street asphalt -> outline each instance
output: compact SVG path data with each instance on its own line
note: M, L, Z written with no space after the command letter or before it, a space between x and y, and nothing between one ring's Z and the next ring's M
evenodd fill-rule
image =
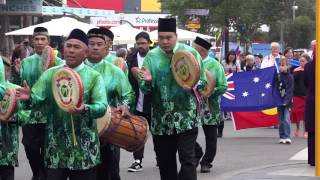
M307 141L302 138L294 138L291 145L278 144L278 129L270 128L263 128L234 131L232 121L226 121L223 137L218 139L218 150L210 173L201 173L198 166L198 180L224 180L245 180L264 179L283 180L290 179L295 180L320 179L313 177L315 169L307 165L305 150L307 146ZM132 153L121 150L120 173L122 180L160 180L159 171L155 162L155 155L153 151L153 145L150 138L146 144L145 153L145 157L143 160L143 171L139 172L131 173L126 170L130 166L133 161ZM15 169L15 180L31 180L31 171L25 155L23 145L20 143L19 162L20 166ZM204 147L205 141L202 129L200 127L198 138L198 142ZM300 152L303 157L298 160L291 160L289 159Z

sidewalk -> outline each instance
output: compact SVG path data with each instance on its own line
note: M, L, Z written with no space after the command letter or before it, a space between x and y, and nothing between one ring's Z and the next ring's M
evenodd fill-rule
M258 180L264 179L273 180L307 180L320 179L320 177L315 177L315 168L310 166L307 162L307 147L290 158L288 162L279 164L275 164L264 166L253 168L244 169L224 174L216 178L220 180Z
M260 167L252 169L248 169L244 171L236 173L235 173L230 177L231 176L222 178L224 179L229 180L255 180L259 179L286 180L307 180L320 179L320 178L314 177L314 167L309 166L306 162L295 162L291 163L287 163L271 165L271 166Z

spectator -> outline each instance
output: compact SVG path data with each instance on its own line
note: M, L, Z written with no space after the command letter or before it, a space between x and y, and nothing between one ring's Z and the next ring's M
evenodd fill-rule
M309 62L305 65L305 76L306 96L306 103L305 114L306 130L308 133L308 164L311 166L315 166L315 63L316 59L314 55L313 57L313 61Z
M305 111L306 89L304 83L304 69L305 65L309 60L310 62L310 56L309 58L308 54L304 53L305 54L302 54L299 60L300 61L300 65L299 67L294 69L293 74L294 80L293 105L291 115L291 121L296 124L296 129L294 133L294 137L299 137L300 129L300 121L304 120ZM308 136L307 132L304 132L304 137L306 140ZM305 122L304 125L305 127Z
M283 55L289 60L293 59L294 55L293 57L294 54L293 53L293 48L292 47L288 47L284 50Z
M243 53L241 53L239 57L240 67L241 71L243 71L245 66L246 66L246 55L243 51Z
M279 129L279 134L280 138L279 143L282 144L291 144L291 139L290 135L291 131L290 122L290 109L292 104L293 88L293 78L291 74L289 73L288 64L288 59L284 57L283 56L280 60L280 65L279 69L280 73L280 80L282 85L281 92L282 101L282 105L278 107Z
M261 68L261 64L263 59L263 55L259 53L254 55L255 57L255 64L257 69L260 69Z
M27 38L25 38L20 44L24 46L22 46L24 49L25 53L25 57L27 57L33 55L34 51L33 53L33 49L30 45L29 39Z
M270 67L275 65L276 59L280 59L280 53L279 55L280 50L280 46L279 43L275 42L272 42L271 45L271 54L265 57L264 58L261 64L261 68L265 68ZM276 63L277 67L279 66L279 62Z
M231 51L233 50L229 51L227 55L226 56L225 61L224 59L221 63L223 67L226 74L228 74L236 72L240 72L240 64L237 63L236 59L236 55L235 51ZM229 112L221 112L221 120L219 123L218 128L218 132L217 137L222 137L223 135L224 124L224 120L231 120L231 113Z
M249 71L254 70L256 69L255 65L254 56L250 54L246 56L245 61L246 63L244 67L243 66L243 71Z
M116 53L116 56L119 57L123 58L125 61L127 58L128 52L126 48L119 48Z

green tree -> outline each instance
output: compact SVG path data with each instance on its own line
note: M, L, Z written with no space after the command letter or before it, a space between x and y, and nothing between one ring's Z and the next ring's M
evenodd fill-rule
M288 28L286 25L292 24L293 14L292 7L294 3L298 6L298 10L296 10L296 23L301 24L294 27L300 26L299 30L304 30L298 17L304 16L305 23L310 23L310 27L314 27L314 20L315 12L314 8L315 4L315 0L195 0L161 0L164 9L165 9L174 16L178 16L180 27L185 27L185 24L189 16L185 15L184 13L186 9L209 9L209 16L205 17L201 17L201 27L200 32L205 33L210 33L214 27L223 28L226 24L226 19L228 19L228 26L237 31L238 39L245 44L249 44L258 37L262 37L258 29L262 24L266 24L270 26L270 31L269 36L264 41L280 41L280 29L279 27L280 23L284 23L286 28L284 39L285 43L289 45L299 45L303 47L310 42L303 43L306 39L289 39L287 34L300 34L295 32L289 32L297 28ZM313 38L315 34L308 30L308 37Z

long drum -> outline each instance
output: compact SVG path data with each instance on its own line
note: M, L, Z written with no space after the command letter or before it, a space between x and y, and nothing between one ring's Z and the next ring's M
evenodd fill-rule
M53 76L52 83L52 90L54 98L58 106L63 110L69 113L72 108L77 107L77 108L81 106L83 102L83 98L84 94L83 85L80 76L74 71L70 68L66 67L63 67L55 72Z
M216 86L216 81L214 77L210 71L206 70L205 72L207 79L207 84L201 93L201 95L205 96L203 97L207 97L211 96L212 92L213 93Z
M0 120L3 121L8 121L13 114L16 110L17 102L16 96L16 92L15 89L10 89L12 88L7 87L7 92L6 94L0 102Z
M54 49L49 46L45 46L42 52L41 59L42 59L41 64L42 62L41 66L41 70L44 71L45 71L54 65Z
M102 144L110 143L118 146L130 152L134 152L140 149L144 146L146 141L148 137L148 133L149 127L146 119L142 117L138 116L130 115L127 117L123 117L118 109L109 106L105 114L102 118L97 119L97 125L98 131Z
M193 55L193 54L187 51L177 51L173 56L171 63L171 70L173 74L174 78L178 84L182 87L191 89L196 85L200 78L200 68L199 64L197 60Z

